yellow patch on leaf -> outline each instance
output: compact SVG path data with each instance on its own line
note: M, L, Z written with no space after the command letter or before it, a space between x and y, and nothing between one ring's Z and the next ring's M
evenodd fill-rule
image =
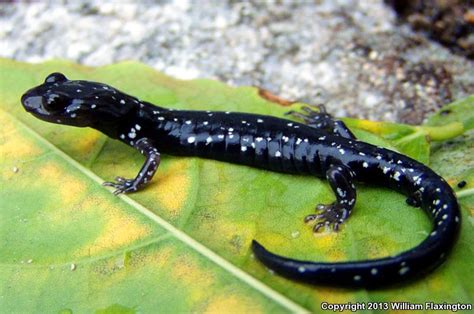
M207 314L232 313L252 313L254 314L263 312L263 309L257 304L251 300L243 296L224 294L226 295L219 295L215 298L210 300L208 306L203 312Z
M54 162L54 160L51 160L42 165L38 167L38 172L39 178L37 178L43 182L49 182L50 185L54 185L56 192L60 194L60 199L66 204L70 204L82 198L87 188L86 183L80 179L73 176L67 173L64 168Z
M181 210L183 209L188 196L189 190L191 186L191 180L185 170L188 167L186 159L178 159L180 160L173 161L165 173L158 172L157 181L159 186L156 190L152 192L156 198L157 202L164 208L161 209L170 213L170 216L175 217L179 216Z
M78 139L74 144L77 151L88 153L93 150L102 136L100 132L97 131L92 129L88 129L83 131L88 133L86 134L85 134Z
M113 251L114 249L124 247L134 242L139 239L144 238L152 232L149 227L140 223L131 215L118 209L115 205L105 198L101 197L91 197L84 200L82 204L82 208L89 208L97 210L98 212L104 216L100 219L105 222L106 222L97 238L91 243L77 251L75 255L82 256L97 255L105 251Z
M1 109L0 112L0 124L2 128L2 133L0 136L0 160L3 161L8 159L13 160L17 159L19 160L27 158L31 159L45 152L36 145L26 139L21 133L18 125L13 122Z
M193 298L197 299L205 295L207 292L205 289L210 287L214 282L214 278L215 274L211 272L207 269L200 265L194 261L192 256L188 255L182 255L173 262L173 266L171 270L171 277L177 281L181 282L184 286L195 287L199 287L198 291L197 289L192 289Z
M362 129L375 134L379 134L384 127L384 124L380 122L373 121L367 120L358 120L357 123L356 122L358 128Z

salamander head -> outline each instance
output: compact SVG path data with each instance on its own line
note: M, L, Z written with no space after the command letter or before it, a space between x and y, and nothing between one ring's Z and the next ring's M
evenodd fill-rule
M95 127L101 124L109 124L113 125L118 120L126 116L127 113L135 107L134 102L136 99L121 92L108 85L94 82L68 80L62 73L52 73L46 77L44 83L29 90L22 96L21 101L24 108L38 118L49 122L84 127L88 126Z

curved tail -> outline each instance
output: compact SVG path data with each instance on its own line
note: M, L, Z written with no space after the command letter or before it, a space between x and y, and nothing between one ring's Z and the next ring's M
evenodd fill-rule
M425 274L442 264L451 250L457 238L461 222L459 207L454 193L450 187L442 178L431 172L430 178L424 181L423 185L424 191L421 198L421 207L430 215L434 227L428 237L420 244L414 248L394 256L377 259L360 261L329 263L321 263L309 261L302 261L279 256L268 251L257 241L252 241L252 249L258 260L277 273L288 278L308 283L336 286L374 288L399 283Z

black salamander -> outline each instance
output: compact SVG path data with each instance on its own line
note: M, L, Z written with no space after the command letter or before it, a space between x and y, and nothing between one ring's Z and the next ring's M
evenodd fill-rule
M374 288L404 281L427 273L443 263L454 244L460 230L461 216L456 197L448 184L429 168L410 158L393 151L358 141L342 121L333 120L324 110L317 111L305 106L301 112L289 112L295 117L302 119L305 124L269 116L243 113L200 111L185 111L162 108L123 93L108 85L89 81L69 80L61 73L53 73L47 77L44 83L27 91L21 98L24 108L38 118L50 122L81 127L92 127L139 150L147 158L136 177L132 179L117 177L115 181L103 184L115 188L115 194L133 192L145 186L152 178L160 164L160 153L182 156L196 156L287 173L326 177L337 199L332 203L317 205L315 214L308 215L304 221L314 223L313 231L318 232L323 226L337 230L350 215L356 200L355 180L389 187L408 196L407 203L423 208L433 221L433 229L424 241L415 248L390 257L370 260L330 263L323 263L296 260L276 255L268 251L256 241L252 241L252 248L256 257L269 268L286 277L313 284Z

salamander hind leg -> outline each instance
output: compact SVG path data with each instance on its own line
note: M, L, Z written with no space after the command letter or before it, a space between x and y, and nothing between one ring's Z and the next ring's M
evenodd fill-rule
M354 135L341 120L336 120L329 114L327 112L323 104L315 106L304 106L301 108L302 112L292 111L287 112L286 114L303 120L305 124L309 126L325 132L343 137L349 139L355 139ZM314 107L319 108L315 111Z
M316 206L317 213L309 215L305 217L305 222L309 222L316 221L313 227L313 232L318 232L322 227L326 226L332 228L336 232L339 228L339 227L349 216L355 204L356 198L356 192L355 187L352 182L353 177L350 169L341 165L336 165L329 168L326 173L326 177L332 189L336 195L336 201L328 205L320 204Z
M159 165L160 161L160 155L156 148L150 143L148 139L142 137L134 146L139 152L147 157L137 176L133 179L128 179L121 177L116 177L114 182L104 182L103 185L106 186L110 186L117 189L113 192L116 195L123 193L135 192L147 184L151 180L155 173Z

